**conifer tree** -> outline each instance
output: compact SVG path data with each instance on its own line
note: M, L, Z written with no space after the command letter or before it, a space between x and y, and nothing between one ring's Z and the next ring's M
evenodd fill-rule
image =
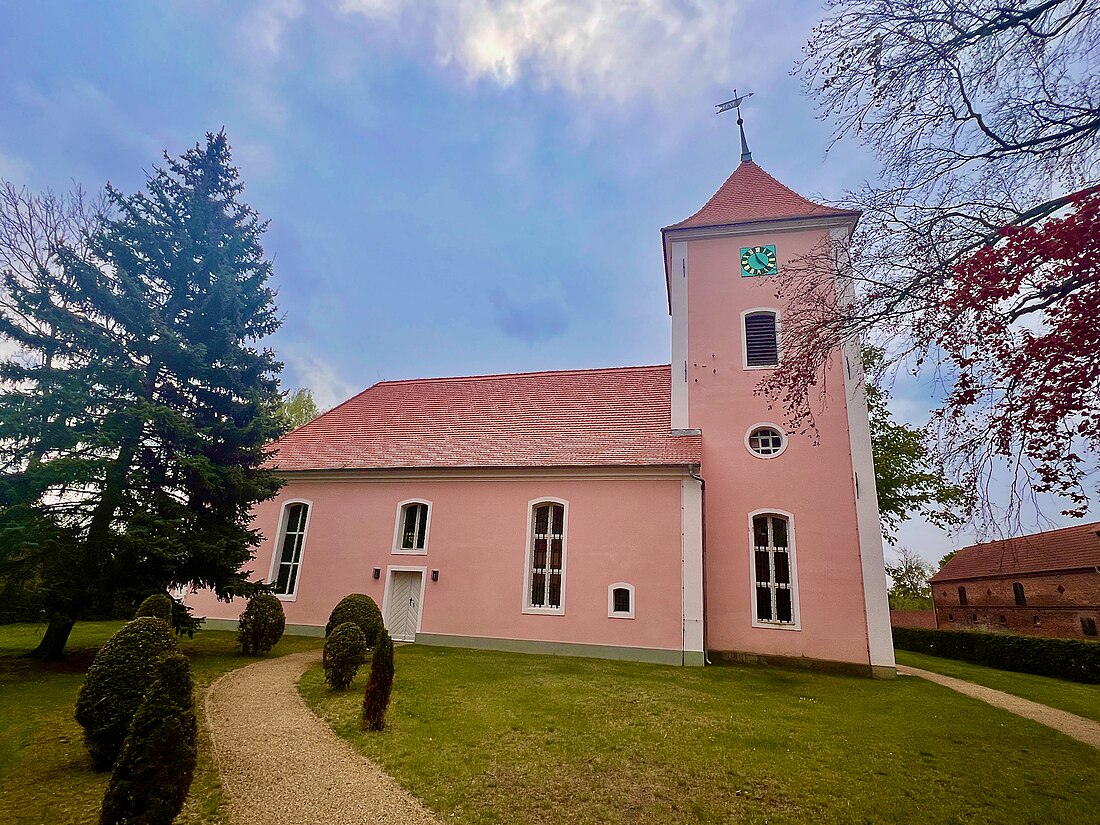
M259 342L280 326L260 238L267 225L239 199L242 189L224 132L154 170L144 192L127 196L108 185L107 196L113 215L89 236L81 253L60 245L53 264L30 280L4 271L0 334L17 344L19 355L0 362L0 553L33 560L44 578L51 623L36 653L46 659L61 655L74 622L90 612L110 609L117 599L183 584L213 588L220 597L249 593L247 564L259 539L248 523L251 505L274 495L281 482L265 467L263 445L279 432L277 375L282 365Z

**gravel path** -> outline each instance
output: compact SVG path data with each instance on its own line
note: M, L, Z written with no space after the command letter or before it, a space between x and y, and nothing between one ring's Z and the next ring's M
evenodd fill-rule
M226 673L211 686L205 697L205 714L214 746L214 753L229 802L232 825L340 823L439 823L433 814L372 762L355 751L310 710L297 691L297 682L303 672L318 661L318 652L306 652L263 661Z
M917 676L952 689L965 695L976 698L1026 718L1048 726L1100 750L1100 723L1007 693L973 683L917 668L899 665L897 669L900 674Z

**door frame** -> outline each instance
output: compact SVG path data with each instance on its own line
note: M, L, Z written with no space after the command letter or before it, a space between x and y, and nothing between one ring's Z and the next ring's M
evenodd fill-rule
M390 604L391 591L394 574L400 572L416 572L420 574L420 587L414 636L421 631L421 626L426 585L426 579L427 567L410 565L392 565L387 567L386 579L383 598L382 613L384 622L387 617Z

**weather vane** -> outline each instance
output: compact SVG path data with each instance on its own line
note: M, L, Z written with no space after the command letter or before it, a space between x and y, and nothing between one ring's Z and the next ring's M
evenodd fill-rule
M740 112L740 105L744 100L753 95L751 92L744 95L738 96L736 88L734 91L734 98L726 102L716 105L716 115L734 109L737 111L737 123L740 131L741 149L741 161L751 161L751 153L749 150L743 124L744 122Z

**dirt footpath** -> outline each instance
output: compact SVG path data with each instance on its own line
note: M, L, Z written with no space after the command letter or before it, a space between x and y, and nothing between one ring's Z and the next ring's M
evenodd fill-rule
M897 669L900 674L917 676L952 689L1045 725L1100 750L1100 723L1010 694L980 685L920 669L899 665Z
M372 762L354 750L310 710L297 691L297 681L305 670L318 661L319 652L306 652L258 662L225 674L212 685L205 697L205 715L234 825L341 823L438 823L439 819Z

